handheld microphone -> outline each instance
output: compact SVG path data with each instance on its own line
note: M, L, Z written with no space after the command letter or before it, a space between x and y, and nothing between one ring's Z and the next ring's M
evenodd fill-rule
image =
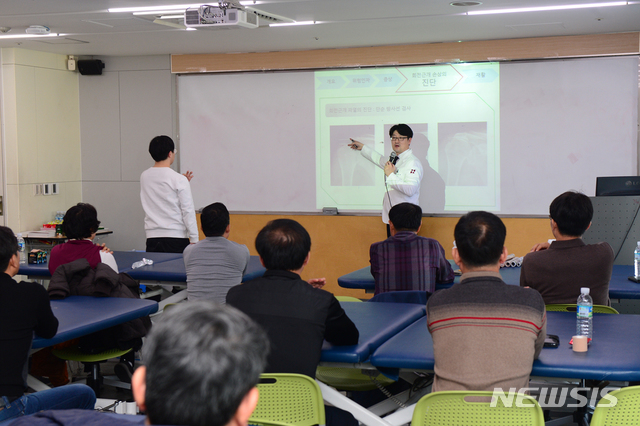
M390 162L395 166L399 158L395 151L392 151L389 158L389 162Z

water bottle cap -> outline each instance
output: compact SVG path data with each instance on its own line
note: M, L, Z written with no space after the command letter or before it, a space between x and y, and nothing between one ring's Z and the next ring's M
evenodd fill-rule
M581 290L581 294L589 295L590 292L590 288L584 287L582 287Z

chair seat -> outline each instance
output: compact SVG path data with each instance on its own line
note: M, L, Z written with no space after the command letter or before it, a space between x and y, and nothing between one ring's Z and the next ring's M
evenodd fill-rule
M364 391L373 390L378 388L374 380L382 386L387 386L396 382L375 371L373 377L365 372L359 369L332 367L319 366L316 371L316 379L330 386L342 391Z
M577 304L546 304L546 311L574 312L578 311L577 310ZM592 313L620 314L615 308L609 306L601 305L593 305Z
M100 373L100 363L110 359L120 357L130 352L132 349L121 350L119 349L111 349L95 354L89 354L81 351L77 346L52 350L53 355L67 361L75 361L85 363L85 372L90 372L86 380L87 385L93 389L98 398L101 392L101 386L104 382L104 378ZM126 383L114 384L120 387L125 387L130 389L130 385Z
M78 346L61 349L53 349L52 352L58 358L69 361L74 361L86 363L90 363L106 361L110 359L119 357L131 351L132 349L121 350L119 349L111 349L94 354L90 354L80 351Z

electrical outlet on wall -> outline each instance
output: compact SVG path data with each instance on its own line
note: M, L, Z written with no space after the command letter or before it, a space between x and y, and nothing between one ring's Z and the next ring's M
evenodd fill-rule
M59 193L59 184L57 183L50 183L51 194L54 195L58 195Z
M46 183L44 184L42 184L42 195L49 195L51 194L50 189L50 184Z

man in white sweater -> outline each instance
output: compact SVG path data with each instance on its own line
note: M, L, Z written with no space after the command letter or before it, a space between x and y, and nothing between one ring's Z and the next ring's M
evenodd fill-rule
M154 166L144 171L141 175L140 181L141 189L140 193L142 206L145 212L146 252L158 252L181 253L191 243L196 243L199 239L194 206L189 182L194 175L188 170L183 176L170 168L175 159L176 153L174 142L170 137L162 135L152 139L149 146L149 151L155 162Z

